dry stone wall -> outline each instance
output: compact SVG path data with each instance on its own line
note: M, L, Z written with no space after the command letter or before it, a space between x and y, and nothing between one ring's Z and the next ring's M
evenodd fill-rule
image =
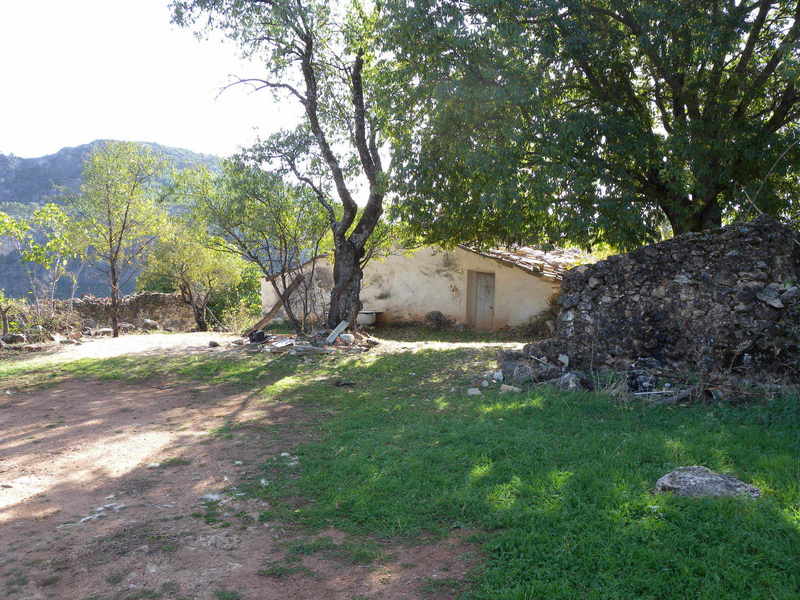
M142 292L137 294L126 296L120 299L120 311L119 318L120 322L127 322L141 328L145 319L157 321L164 328L176 331L187 331L193 329L196 325L191 308L181 300L180 295L151 292ZM86 296L73 300L73 310L82 318L84 326L95 327L106 327L111 325L111 303L110 298L99 298L91 296Z
M749 223L736 224L717 230L683 235L593 264L576 267L565 274L559 301L561 308L553 338L526 346L523 353L505 357L512 360L511 371L532 356L546 359L553 364L590 368L609 367L626 370L636 358L651 357L668 366L703 372L732 370L756 375L769 374L797 375L800 341L800 249L796 232L773 219L764 217Z

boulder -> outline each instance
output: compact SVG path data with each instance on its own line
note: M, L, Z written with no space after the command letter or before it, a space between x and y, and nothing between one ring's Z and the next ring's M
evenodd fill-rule
M107 328L102 328L94 330L93 335L96 336L112 336L113 334L113 329L109 327L105 327Z
M685 466L677 469L661 477L656 483L655 492L660 493L671 492L678 496L699 497L743 496L753 498L759 497L761 493L757 487L745 483L731 476L717 473L703 466Z
M27 338L24 334L18 333L11 333L2 337L2 341L8 344L24 344L28 342Z
M135 330L137 328L131 323L126 322L122 322L118 324L119 330L124 333L128 333Z
M142 328L147 331L162 329L160 325L157 321L150 319L146 318L142 320Z
M208 342L208 346L211 348L219 347L220 345L219 341L211 340Z
M353 345L355 342L355 335L351 334L344 333L339 335L338 340L344 344L347 345Z

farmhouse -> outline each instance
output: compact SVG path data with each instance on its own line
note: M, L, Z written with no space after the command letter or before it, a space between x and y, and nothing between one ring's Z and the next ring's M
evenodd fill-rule
M482 330L491 330L525 325L550 307L550 299L559 290L562 274L583 256L578 250L559 250L548 252L525 247L506 250L477 251L461 246L448 251L433 245L412 251L398 251L387 257L371 260L365 268L361 297L364 311L376 313L379 324L422 321L429 312L438 311L455 323ZM329 292L332 281L332 266L329 257L320 257L316 259L315 276L317 286ZM262 284L262 307L266 312L278 301L270 283L265 280Z

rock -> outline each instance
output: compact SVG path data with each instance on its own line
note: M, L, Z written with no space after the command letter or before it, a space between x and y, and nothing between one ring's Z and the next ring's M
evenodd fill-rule
M504 384L503 383L500 387L500 393L517 393L522 392L522 389L516 386Z
M565 354L559 354L558 359L558 361L562 364L565 369L569 367L570 361L569 356Z
M574 373L566 373L560 377L558 381L557 386L561 389L568 391L574 391L584 389L580 377Z
M655 492L660 493L671 492L678 496L700 497L743 496L753 498L758 498L762 494L757 487L745 483L731 476L717 473L703 466L685 466L677 469L661 477L656 483Z
M482 395L481 389L474 387L467 389L467 395L470 396L478 396Z
M146 319L142 319L142 328L148 331L161 329L160 325L157 321L150 319L144 318Z
M773 308L780 309L785 307L780 297L780 289L772 284L771 284L756 294L756 298Z
M501 382L504 380L504 376L502 370L497 370L492 372L491 377L495 382Z
M122 322L118 324L119 330L124 333L128 333L135 330L137 328L132 323L126 322Z
M348 345L353 345L355 342L355 336L352 334L344 333L339 335L338 340L342 342L343 344Z
M796 286L791 286L785 291L781 294L780 299L782 303L787 304L791 303L799 297L800 297L800 287Z
M220 345L219 341L211 340L208 342L208 346L211 348L219 347Z
M480 384L481 386L481 387L485 388L489 386L489 382L486 380L482 380Z
M113 334L113 330L114 329L106 327L108 328L101 328L94 331L93 334L95 336L112 336Z
M11 333L2 337L2 341L8 344L22 344L27 343L28 339L24 334L20 333Z
M231 344L237 346L242 346L245 344L245 340L241 338L240 338L232 341Z

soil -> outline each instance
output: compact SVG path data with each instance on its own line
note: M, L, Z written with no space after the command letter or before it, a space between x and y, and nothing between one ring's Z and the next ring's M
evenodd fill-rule
M261 403L256 394L226 387L158 382L136 384L70 380L45 389L3 393L0 402L0 597L14 599L135 600L145 598L218 600L305 599L380 599L452 598L475 559L474 549L460 536L409 545L390 540L371 540L383 557L364 565L335 551L353 539L334 529L312 535L288 524L258 518L271 507L265 502L222 493L245 478L260 473L258 466L267 459L282 455L291 462L295 445L314 437L316 416L295 405ZM130 352L218 351L207 347L208 339L221 339L218 334L126 336L124 345L105 339L65 350L57 356L66 360L82 356L109 356L115 347ZM288 544L297 540L327 548L328 552L288 556ZM245 424L218 436L212 433L231 423ZM202 500L207 494L219 494L219 503Z

